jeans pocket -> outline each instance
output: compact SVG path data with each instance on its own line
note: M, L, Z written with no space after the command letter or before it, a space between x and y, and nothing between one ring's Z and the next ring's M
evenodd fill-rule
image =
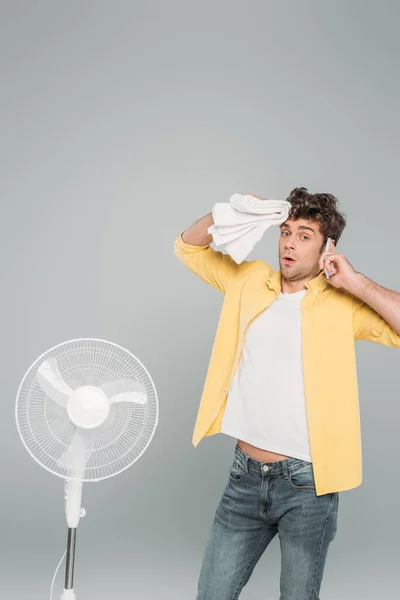
M288 481L292 488L299 490L315 490L315 483L312 463L304 463L304 464L288 473Z
M245 473L245 469L243 465L239 459L235 457L229 471L229 478L231 481L238 482L240 481Z

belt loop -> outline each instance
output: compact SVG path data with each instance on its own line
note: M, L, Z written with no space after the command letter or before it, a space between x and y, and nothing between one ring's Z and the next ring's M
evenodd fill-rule
M246 453L245 455L244 469L247 474L249 472L249 468L248 463L249 457Z

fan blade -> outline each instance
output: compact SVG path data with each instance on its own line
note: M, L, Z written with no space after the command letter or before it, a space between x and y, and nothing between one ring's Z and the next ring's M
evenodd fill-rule
M42 362L37 371L37 379L41 388L49 397L62 406L66 407L68 400L73 391L65 382L62 378L58 369L57 362L53 357Z
M99 388L108 395L111 404L122 402L145 404L147 403L147 395L144 386L139 382L129 379L122 379L108 382Z
M69 471L75 474L81 473L85 467L90 457L91 453L86 451L91 450L88 437L84 436L77 428L71 442L66 450L57 461Z
M130 392L126 392L120 393L115 395L110 398L110 403L112 404L122 402L142 404L142 405L147 403L147 395L142 391L132 391Z

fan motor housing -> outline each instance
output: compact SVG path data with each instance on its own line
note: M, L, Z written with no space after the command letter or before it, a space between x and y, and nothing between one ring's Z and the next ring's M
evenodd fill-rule
M106 394L100 389L94 386L83 386L73 391L68 400L67 407L68 416L75 425L84 429L93 429L100 426L108 417L110 410L110 403Z

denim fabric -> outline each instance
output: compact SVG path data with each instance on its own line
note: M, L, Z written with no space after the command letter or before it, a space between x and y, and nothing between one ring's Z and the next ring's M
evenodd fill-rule
M229 473L228 481L216 510L207 541L200 571L196 600L236 600L249 579L257 562L272 539L278 533L281 555L280 600L318 600L329 544L336 534L339 497L339 492L316 495L312 463L296 458L291 458L274 462L263 462L250 457L236 444L233 461Z

